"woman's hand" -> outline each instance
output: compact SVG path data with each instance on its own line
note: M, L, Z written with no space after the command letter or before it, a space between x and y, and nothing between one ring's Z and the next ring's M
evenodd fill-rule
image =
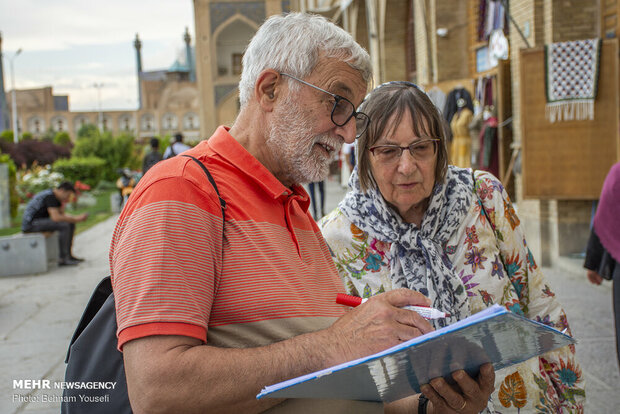
M452 373L452 377L456 381L457 385L451 385L442 378L436 378L430 381L430 384L426 384L422 386L422 391L426 397L430 400L426 410L428 414L478 413L484 409L488 404L489 398L494 389L495 373L492 364L488 363L481 366L477 380L473 379L463 370L459 370Z
M602 283L603 279L596 271L587 269L587 277L590 282L596 285L600 285Z

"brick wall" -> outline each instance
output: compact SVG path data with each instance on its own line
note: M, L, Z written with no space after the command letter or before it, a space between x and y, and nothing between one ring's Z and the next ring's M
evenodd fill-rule
M369 52L369 47L368 30L366 20L367 19L365 6L360 6L357 10L356 21L355 25L356 29L355 36L355 40L363 47Z
M548 237L544 237L542 233L547 233L548 229L544 224L546 218L541 218L548 209L546 205L542 206L538 200L523 200L521 174L515 174L515 192L518 211L529 246L539 264L549 264L550 254L546 249ZM522 142L521 129L521 87L520 80L521 72L519 56L519 50L528 46L516 29L513 23L509 21L509 33L511 68L512 88L513 124L513 141ZM510 2L509 10L513 20L518 25L530 46L533 47L536 43L536 0L514 0ZM539 16L538 21L542 21Z
M558 256L582 252L587 241L591 208L591 201L541 200L523 200L520 175L517 175L517 200L528 243L536 258L543 265L551 265ZM525 34L531 47L540 47L548 43L596 37L599 31L598 2L587 0L512 0L510 4L510 11L513 18ZM526 46L511 22L510 33L511 61L513 92L513 105L514 139L519 142L523 140L521 129L520 74L519 49Z
M435 82L441 82L447 80L467 78L469 74L468 61L469 57L468 44L467 1L439 0L435 0L435 24L436 28L448 28L448 33L446 37L441 37L437 36L435 30L428 35L436 37L436 51L437 61Z
M553 2L544 2L543 8L543 12L544 16L543 24L546 29L544 35L544 43L546 44L553 43L553 37L551 27L552 27L553 7Z
M405 49L406 45L408 16L406 12L408 8L407 4L409 0L392 0L387 2L386 10L384 36L382 51L383 81L400 80L408 79L406 68L406 62L407 54Z
M552 34L545 36L552 39L550 43L592 38L599 36L600 30L599 7L598 2L589 0L562 0L551 2L551 26L544 28ZM569 200L557 200L557 232L558 236L557 251L558 256L583 252L587 243L592 205L591 201Z
M599 5L597 1L587 0L558 0L552 2L552 42L560 42L598 37L600 32Z
M425 5L426 2L422 0L414 0L414 7L415 47L416 58L417 76L416 82L420 84L427 84L432 82L432 74L429 49L430 49L430 43L427 34L427 28L430 23Z

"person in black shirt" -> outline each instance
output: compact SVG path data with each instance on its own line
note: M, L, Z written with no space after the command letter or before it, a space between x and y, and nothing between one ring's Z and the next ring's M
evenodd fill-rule
M64 204L70 199L72 194L75 194L75 187L69 182L62 182L57 188L44 190L36 194L27 205L22 220L22 231L26 233L52 231L59 231L59 248L60 254L59 265L75 265L84 259L79 259L73 256L71 252L75 227L75 223L86 220L88 216L87 213L76 215L67 214L64 210Z
M159 151L159 140L156 138L151 138L150 142L151 150L144 158L143 163L142 171L143 175L146 174L147 170L149 169L158 162L162 160L162 155Z

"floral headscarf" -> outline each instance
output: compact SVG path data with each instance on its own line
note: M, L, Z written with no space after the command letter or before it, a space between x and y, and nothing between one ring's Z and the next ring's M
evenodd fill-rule
M389 206L375 185L365 193L360 190L357 168L354 170L349 181L350 190L338 206L347 219L374 238L390 244L391 268L391 279L394 287L404 287L418 291L430 298L434 307L452 315L448 318L432 321L436 327L442 327L469 316L469 310L466 290L444 251L447 241L458 230L472 203L474 196L472 170L449 166L444 182L435 184L430 201L419 228L414 224L404 222L398 213Z

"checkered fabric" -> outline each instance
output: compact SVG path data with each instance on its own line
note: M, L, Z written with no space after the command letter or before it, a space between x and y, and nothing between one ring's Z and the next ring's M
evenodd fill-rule
M546 92L547 101L546 112L547 117L551 123L558 121L594 119L594 102L596 98L600 56L601 40L597 38L567 42L559 42L545 46Z

